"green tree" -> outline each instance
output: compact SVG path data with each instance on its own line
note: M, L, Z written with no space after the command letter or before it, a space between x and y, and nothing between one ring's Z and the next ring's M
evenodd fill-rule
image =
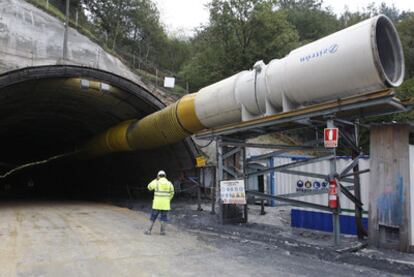
M413 78L414 76L414 14L404 19L397 23L397 29L400 36L401 42L403 47L405 59L406 73L406 78Z
M345 10L340 17L340 20L342 27L347 27L355 24L365 19L381 14L383 14L390 18L395 24L409 17L414 13L406 11L401 11L396 8L395 5L388 6L386 3L382 2L378 6L373 2L365 7L362 11L350 12L347 6Z
M392 21L397 22L400 18L400 12L393 3L390 7L386 3L382 2L377 6L373 3L369 4L366 9L366 14L370 17L381 14L383 14L390 18Z
M341 26L335 14L328 8L322 8L323 1L319 0L281 0L277 3L281 10L287 14L287 20L295 27L303 44L316 40L339 30Z
M251 68L254 62L261 59L268 61L274 58L279 58L289 53L289 51L298 45L298 36L293 26L287 21L285 12L277 10L274 1L267 0L213 0L210 5L210 21L209 25L201 29L192 41L192 56L182 69L180 75L189 80L194 90L229 76L241 70Z
M84 0L84 5L90 13L92 23L94 24L97 33L104 37L107 41L108 46L115 50L119 37L123 35L123 34L130 35L132 30L128 30L132 23L131 16L131 11L137 10L140 1L130 0L115 0L111 1L99 0Z
M83 0L84 7L88 10L90 20L94 27L94 31L101 40L106 41L106 45L137 67L153 72L154 68L178 71L182 64L188 57L189 50L188 43L182 40L168 37L159 19L159 12L152 0L115 0L111 1L101 0Z
M66 8L66 0L49 0L49 4L54 6L58 8L63 14L65 14ZM73 14L77 11L80 11L82 8L82 0L70 0L70 10L71 14Z
M353 25L364 20L369 18L371 16L367 13L358 11L356 12L351 12L347 6L345 10L343 13L340 17L339 20L342 28L345 28Z
M399 98L404 99L409 99L414 102L414 32L413 34L414 26L414 15L412 14L409 16L405 17L398 22L397 27L400 37L404 52L406 73L405 76L406 80L404 82L397 90ZM401 122L414 122L414 110L406 113L397 114L392 117L394 121L395 120Z

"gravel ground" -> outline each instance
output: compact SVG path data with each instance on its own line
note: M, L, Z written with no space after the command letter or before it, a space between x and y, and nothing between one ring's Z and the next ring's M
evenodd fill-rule
M250 260L256 260L260 267L268 263L273 264L274 274L285 268L294 268L293 275L318 276L329 276L332 269L336 276L352 276L362 274L372 276L392 276L397 275L414 276L414 255L391 251L386 251L365 247L366 242L359 242L354 236L341 236L341 246L334 246L332 235L328 233L294 228L290 228L290 207L266 208L266 215L260 215L260 206L249 206L249 224L224 225L218 224L215 216L210 214L211 208L209 203L202 203L202 211L197 211L197 204L180 200L174 202L170 218L172 224L184 232L196 234L199 240L204 241L221 249L236 249ZM131 208L149 213L151 203L147 203L140 203L130 204ZM276 266L276 260L284 262Z
M157 223L151 236L142 234L148 225L149 202L131 202L127 203L131 209L104 203L67 201L17 201L0 203L0 276L263 276L267 275L280 276L359 276L363 274L367 276L387 276L413 273L409 263L405 268L398 264L384 263L385 270L377 265L381 252L366 250L351 254L338 254L332 249L315 244L311 245L296 239L297 235L289 233L286 224L280 227L261 223L250 223L246 225L218 225L206 206L204 212L196 211L196 206L187 202L175 201L170 224L168 224L166 236L159 236L159 224ZM281 222L287 214L281 213ZM355 258L356 262L352 261L349 257ZM254 215L250 218L254 221Z

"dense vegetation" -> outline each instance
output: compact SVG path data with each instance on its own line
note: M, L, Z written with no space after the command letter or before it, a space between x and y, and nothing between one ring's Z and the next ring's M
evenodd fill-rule
M393 6L371 4L361 11L353 12L346 10L340 15L334 14L332 10L323 6L322 0L212 0L209 5L210 17L208 24L199 27L192 38L168 35L160 21L158 9L151 0L71 0L71 14L78 13L78 18L99 40L104 42L107 48L115 52L126 60L133 63L134 68L155 74L154 67L159 72L175 75L182 83L189 82L190 91L196 91L200 88L245 69L251 68L254 62L261 60L267 62L274 58L281 58L297 47L354 24L364 19L381 13L385 14L395 22L403 44L406 61L406 81L399 91L400 95L405 98L414 96L414 13L399 10ZM65 0L48 0L63 11ZM398 120L410 119L410 115L399 115Z
M282 57L294 48L315 40L377 14L383 13L389 16L397 25L404 47L407 64L407 79L414 77L414 52L413 48L414 40L414 15L406 12L401 12L394 7L390 7L383 4L376 6L371 4L364 11L356 12L345 11L342 15L337 16L329 9L322 7L322 1L314 0L282 0L278 1L266 0L213 0L210 6L210 21L209 25L200 29L197 34L191 41L191 57L182 67L180 75L190 80L195 89L218 80L246 68L250 68L255 61L261 59L268 61L273 58Z

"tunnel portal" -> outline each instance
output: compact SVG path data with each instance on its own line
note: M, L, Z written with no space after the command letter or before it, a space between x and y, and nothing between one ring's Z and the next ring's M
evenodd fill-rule
M56 65L25 68L0 75L0 163L2 174L19 165L46 159L52 156L74 151L88 139L97 134L120 122L131 119L141 118L156 111L165 106L162 102L145 88L117 75L96 69L67 65ZM0 189L3 195L47 196L56 195L80 197L137 194L157 172L161 168L167 171L168 175L172 180L183 174L194 174L193 161L197 151L191 139L179 143L154 150L119 153L91 159L66 158L41 165L33 166L18 172L5 179L0 180Z

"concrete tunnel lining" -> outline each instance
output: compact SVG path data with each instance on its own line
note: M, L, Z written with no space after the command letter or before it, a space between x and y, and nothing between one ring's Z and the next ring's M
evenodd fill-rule
M165 106L162 102L144 87L124 78L102 70L70 65L57 65L26 68L0 75L0 138L2 157L0 162L15 165L42 159L71 150L92 136L120 122L134 118L141 118ZM50 165L26 170L7 181L22 188L30 177L37 179L36 184L46 183L46 192L60 183L70 183L71 190L86 189L85 183L89 183L87 191L95 191L110 181L113 190L124 191L124 186L144 186L149 179L153 178L157 170L161 168L165 169L171 178L175 178L182 172L194 174L194 160L197 150L192 140L189 138L182 142L155 150L115 154L90 160L69 160L54 163ZM87 95L80 87L78 91L68 91L61 87L49 89L67 78L80 78L100 81L120 89L122 93ZM64 184L66 193L69 188ZM83 185L76 186L77 182Z

